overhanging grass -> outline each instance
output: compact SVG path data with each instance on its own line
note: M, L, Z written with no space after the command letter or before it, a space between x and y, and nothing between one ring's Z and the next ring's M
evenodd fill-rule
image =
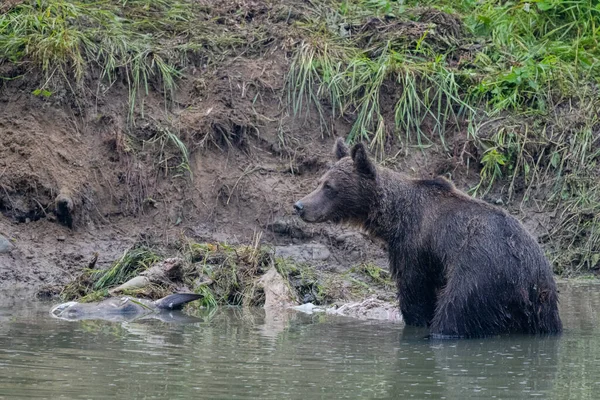
M480 114L493 115L506 110L544 113L561 98L579 94L582 85L595 84L600 76L598 68L598 27L600 23L600 10L583 1L564 2L552 1L535 3L486 1L482 3L430 1L430 5L450 11L464 10L475 7L460 18L432 9L412 8L395 1L322 1L329 6L317 7L301 26L310 36L297 47L288 79L289 97L296 115L312 100L322 116L321 99L328 99L334 115L351 115L355 118L349 140L372 140L374 145L381 144L386 133L395 132L399 139L422 144L430 139L421 128L426 117L434 121L430 133L443 139L447 122L463 116L472 117L476 108ZM384 85L393 88L395 123L393 129L386 127L380 103Z
M74 91L86 83L85 79L93 70L97 75L89 85L104 82L110 86L119 80L128 86L131 114L142 96L148 93L150 86L156 82L167 97L173 91L183 68L193 55L203 55L214 60L224 56L225 50L244 42L240 37L230 33L211 21L206 9L199 7L193 0L101 0L93 1L39 0L24 2L14 7L7 13L0 16L0 58L24 66L27 70L40 69L45 76L36 92L50 97L56 86L64 85ZM90 89L96 94L100 86Z
M327 105L335 116L353 121L348 141L366 140L381 153L390 134L406 147L439 147L450 155L447 139L448 132L467 131L466 140L477 148L476 160L479 165L480 181L472 190L473 195L484 195L493 190L510 202L516 200L523 206L553 215L552 228L542 238L558 273L600 269L600 227L599 214L600 194L596 188L599 177L600 146L598 112L600 8L591 1L576 0L506 1L439 0L398 2L389 0L325 0L314 3L313 12L297 25L306 33L296 48L287 82L288 97L296 116L314 103L322 119Z

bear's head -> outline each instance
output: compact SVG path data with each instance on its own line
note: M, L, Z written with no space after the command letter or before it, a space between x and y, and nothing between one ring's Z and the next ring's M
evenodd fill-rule
M332 221L337 223L346 222L361 225L365 222L376 200L376 185L377 169L374 163L369 159L366 149L362 143L358 143L350 150L340 137L335 143L334 150L336 161L332 168L321 177L315 190L294 204L295 211L305 222L319 222Z

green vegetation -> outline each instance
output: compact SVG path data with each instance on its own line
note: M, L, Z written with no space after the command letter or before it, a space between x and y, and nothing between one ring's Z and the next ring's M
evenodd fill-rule
M201 306L214 306L219 304L242 305L252 305L260 301L255 285L257 277L263 274L275 261L269 249L256 246L233 246L225 244L196 243L183 237L175 254L185 261L182 270L181 283L204 295ZM109 290L126 282L165 258L144 246L136 245L129 249L108 270L87 269L61 292L61 297L66 300L79 299L83 301L96 301L109 295ZM171 282L153 282L150 286L129 291L123 294L160 298L172 291Z
M280 275L286 279L289 283L290 287L294 289L302 303L311 302L318 305L325 304L332 301L336 296L328 290L332 283L325 275L318 272L315 267L308 264L300 264L296 263L292 260L277 259L275 266Z
M116 261L111 268L105 271L100 271L94 272L95 280L93 287L96 290L113 286L123 283L149 268L153 264L159 260L159 256L150 250L143 248L134 248L126 251L121 258Z
M288 98L295 116L307 113L312 102L326 128L325 107L330 107L334 118L341 117L354 121L348 141L366 140L382 156L390 135L407 149L413 146L440 150L459 163L479 165L480 182L471 188L473 195L493 195L520 207L553 215L552 229L542 238L558 273L578 272L600 268L600 194L597 189L600 151L597 86L600 81L598 41L600 37L600 7L593 2L549 0L533 1L455 1L325 0L318 3L298 26L304 35L295 52L287 82ZM449 139L454 139L454 150L449 147Z
M295 117L307 118L314 109L326 133L332 125L330 118L342 118L352 123L348 141L366 140L382 158L390 141L402 144L404 150L433 151L455 164L474 168L480 179L470 187L473 196L486 196L527 213L550 216L541 239L557 273L570 274L600 269L600 195L599 182L600 134L598 87L600 80L600 5L589 0L482 1L468 0L316 0L302 5L272 2L251 4L181 0L78 0L41 0L18 2L0 16L0 61L14 64L18 71L0 78L3 82L33 76L39 84L31 89L34 96L51 99L66 87L77 101L120 87L128 92L130 122L149 91L159 92L169 104L179 79L187 74L187 66L214 69L227 59L277 52L290 63L283 95ZM145 147L154 150L153 164L165 172L190 173L188 146L172 127L161 127L159 122L138 139L117 139L116 150L137 152ZM229 297L235 304L251 297L243 292L244 274L237 270L226 272L241 293L222 288L214 293L214 303ZM142 202L154 200L144 197L135 202L137 210ZM229 256L228 262L237 265L237 257ZM226 142L229 132L221 132Z
M105 270L99 270L91 268L85 269L81 275L62 290L61 295L63 299L69 300L81 298L85 301L96 301L109 295L108 289L121 284L136 276L149 268L155 263L160 260L160 256L146 247L142 246L135 246L126 250L121 258L115 261L109 269Z
M259 284L259 280L269 269L274 268L279 273L296 297L302 302L311 302L318 305L329 304L339 300L361 299L380 290L384 293L395 291L388 272L372 264L360 265L341 274L318 269L313 265L296 263L292 260L275 257L271 248L259 245L258 237L252 245L239 245L235 246L224 243L197 243L183 236L175 247L164 251L183 260L181 273L171 277L175 281L153 282L148 286L127 290L122 294L156 299L172 293L175 287L184 286L203 296L202 300L196 303L201 307L214 307L220 305L247 306L260 306L265 302L264 288ZM139 243L128 249L110 268L101 270L89 268L61 291L62 300L77 300L86 302L99 301L109 296L111 290L166 259L157 252Z
M370 140L375 145L382 145L387 132L395 131L399 139L420 144L431 143L432 135L439 135L443 144L448 123L458 123L457 117L473 118L494 115L507 110L541 114L565 97L589 95L599 75L597 46L600 9L588 1L497 2L493 1L478 2L467 0L457 2L429 1L430 8L417 7L421 2L406 3L388 0L321 1L300 26L305 32L305 38L296 51L288 80L289 97L296 115L306 109L309 101L328 99L334 115L352 114L355 120L349 140ZM392 115L386 115L381 106L383 89L392 92L384 101L394 103ZM422 129L425 119L430 119L428 136ZM386 120L394 120L394 127L386 127ZM322 104L316 106L322 116Z
M139 100L156 84L166 97L171 95L181 74L181 69L191 62L192 57L206 57L214 61L224 57L229 49L246 41L241 37L230 33L212 21L207 9L190 0L108 0L92 1L41 0L21 2L0 17L0 59L7 59L16 64L21 64L28 70L32 67L40 69L44 77L35 93L49 97L54 89L63 85L69 87L75 95L77 91L91 84L96 86L87 88L95 93L118 82L128 87L131 115Z
M190 263L190 267L187 277L196 280L209 280L212 284L199 287L196 291L206 296L202 304L206 306L213 306L218 304L241 305L255 305L265 301L256 285L257 278L272 266L275 262L272 254L268 248L263 248L257 244L253 246L234 246L223 243L218 244L186 242L182 248L184 256Z
M351 271L356 273L361 274L369 278L374 285L378 285L391 290L395 289L395 284L391 278L390 272L370 263L365 264L361 264L356 267L352 268Z

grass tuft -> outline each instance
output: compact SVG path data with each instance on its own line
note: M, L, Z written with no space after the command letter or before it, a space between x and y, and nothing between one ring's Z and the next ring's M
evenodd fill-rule
M130 117L153 85L160 87L166 98L171 96L183 68L199 55L209 56L214 60L221 59L230 47L244 43L241 37L233 35L212 21L206 11L192 0L131 0L125 1L111 0L89 1L39 0L17 4L0 17L0 58L25 67L28 71L35 67L41 70L44 76L37 90L41 93L52 93L54 86L63 86L75 91L72 80L78 88L86 87L86 76L93 76L98 85L103 82L110 86L118 82L125 84L129 91ZM96 94L101 88L97 87L88 89Z
M325 126L332 124L324 118L327 104L333 118L342 117L353 122L348 141L368 141L382 156L391 138L406 147L433 148L455 158L457 153L456 142L460 147L461 161L468 144L475 148L468 155L476 161L479 182L471 188L474 196L492 196L510 207L515 205L523 211L552 215L552 229L541 237L558 273L600 270L598 206L600 193L596 190L600 152L598 84L600 80L600 7L586 0L545 0L533 2L517 1L429 0L424 2L381 0L324 0L315 3L311 13L298 25L308 39L298 43L287 81L288 97L296 114L311 104L317 109Z
M78 277L64 288L61 293L61 298L68 300L81 299L81 301L96 301L109 296L108 289L123 283L149 268L161 258L156 253L145 247L137 247L135 246L126 250L122 256L112 264L110 268L106 270L87 269Z
M95 277L93 287L94 290L106 289L124 283L135 276L151 267L155 263L160 260L160 257L152 251L146 248L141 247L129 249L124 252L123 256L114 263L111 268L105 271L100 271L94 272Z

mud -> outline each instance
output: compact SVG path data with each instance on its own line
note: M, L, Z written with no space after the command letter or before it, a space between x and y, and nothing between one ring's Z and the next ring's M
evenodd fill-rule
M42 287L65 284L76 277L97 256L96 268L106 268L135 242L144 241L165 251L183 235L199 242L251 243L258 234L264 243L273 245L280 255L316 264L319 268L342 272L365 261L386 268L385 248L352 229L325 224L307 226L293 216L292 203L314 188L315 182L331 162L331 148L336 136L346 136L353 121L326 116L327 130L315 109L295 118L287 105L285 84L290 62L290 50L298 40L291 27L303 7L304 2L202 2L220 9L221 23L231 29L264 25L264 38L259 48L224 56L224 61L214 64L201 59L186 68L172 99L165 104L165 95L153 90L144 100L144 108L128 119L128 94L124 81L101 89L90 77L81 92L60 91L47 98L33 96L37 79L14 79L24 72L21 67L0 63L0 71L6 79L0 84L0 289L17 286L33 291ZM451 175L460 189L471 187L479 179L476 172L467 169L468 145L466 134L457 127L449 134L450 152L407 150L391 139L384 164L423 178L441 173ZM420 21L401 26L407 38L418 37L426 25L437 24L439 36L454 38L463 34L458 19L431 11L423 12ZM400 22L374 21L363 29L367 41L369 35L393 34ZM187 159L167 133L176 134L190 152Z
M323 135L317 114L301 120L292 117L282 103L287 62L280 54L259 59L238 58L207 76L187 75L180 86L176 102L166 115L158 96L149 95L145 102L145 119L138 115L134 126L127 122L126 92L115 88L96 104L76 112L67 104L36 98L22 80L5 83L0 92L0 223L0 234L8 240L12 250L0 252L0 288L19 284L34 289L51 284L63 284L75 277L98 252L97 268L105 268L140 238L150 237L157 246L168 246L183 234L198 241L249 243L255 234L261 233L263 242L275 245L280 253L342 269L375 259L385 266L385 255L381 249L362 236L343 236L346 230L327 225L309 227L294 218L291 205L302 194L312 189L315 178L328 166L333 138ZM152 143L165 127L178 133L189 149L189 172L178 167L182 160L172 143ZM62 219L57 197L68 192L72 203L72 228ZM337 121L335 132L342 135L349 130L349 125Z

